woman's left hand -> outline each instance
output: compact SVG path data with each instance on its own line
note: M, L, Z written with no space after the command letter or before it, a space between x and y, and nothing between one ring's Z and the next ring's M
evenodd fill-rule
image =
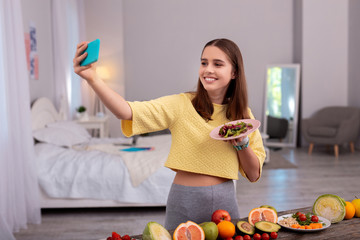
M229 140L225 140L225 142L228 142L234 146L240 145L238 143L242 142L246 137L245 135L244 137L242 137L234 139Z
M253 182L257 180L260 176L260 164L258 159L256 155L249 146L248 144L250 139L246 136L242 137L241 137L234 139L229 140L225 140L225 141L230 143L236 149L236 153L237 153L240 166L243 170L250 182ZM236 147L238 146L244 146L242 147Z

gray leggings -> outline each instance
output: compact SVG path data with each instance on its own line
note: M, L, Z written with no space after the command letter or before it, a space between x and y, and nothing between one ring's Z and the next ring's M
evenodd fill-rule
M169 230L173 230L181 223L183 223L189 220L199 224L199 223L211 221L211 217L213 212L218 209L223 209L229 212L232 219L240 218L236 197L234 184L232 180L223 183L211 186L195 187L172 184L167 201L166 209L165 228Z

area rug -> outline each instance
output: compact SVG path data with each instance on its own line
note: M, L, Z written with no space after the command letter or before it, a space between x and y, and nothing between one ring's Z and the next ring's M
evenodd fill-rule
M264 169L286 169L297 168L297 166L290 162L282 156L280 152L276 151L270 151L270 161L266 163L264 163L263 168Z

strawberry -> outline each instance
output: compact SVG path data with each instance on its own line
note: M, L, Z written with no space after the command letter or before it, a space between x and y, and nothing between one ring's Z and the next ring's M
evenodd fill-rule
M122 240L131 240L130 236L128 235L124 235L122 238Z
M121 237L118 233L114 232L112 232L112 240L118 240L116 238L122 239L121 238Z

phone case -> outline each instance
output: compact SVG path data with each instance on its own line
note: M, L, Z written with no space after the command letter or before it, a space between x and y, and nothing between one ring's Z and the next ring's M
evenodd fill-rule
M87 49L83 52L87 52L88 54L86 58L80 63L80 66L85 66L97 61L99 56L100 42L100 41L101 40L97 39L89 43Z

